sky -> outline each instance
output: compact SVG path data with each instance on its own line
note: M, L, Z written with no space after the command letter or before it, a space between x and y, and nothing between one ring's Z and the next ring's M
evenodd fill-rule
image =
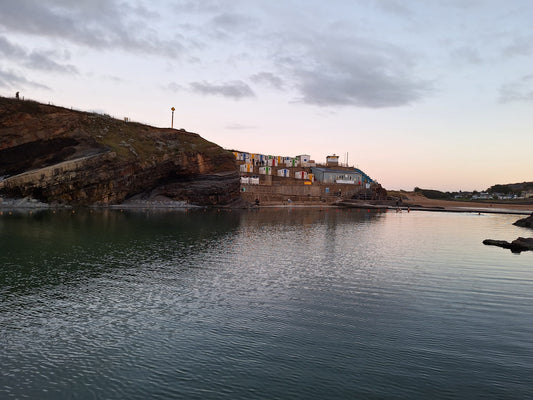
M229 0L2 0L0 7L0 95L10 97L19 91L21 97L61 106L103 113L159 127L169 127L174 106L174 128L195 132L227 149L283 156L309 155L317 162L325 162L326 156L335 154L350 165L358 167L389 190L427 188L449 191L483 190L495 184L533 181L533 1L527 0Z

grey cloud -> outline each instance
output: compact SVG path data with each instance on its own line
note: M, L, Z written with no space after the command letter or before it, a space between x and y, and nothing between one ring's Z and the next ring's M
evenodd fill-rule
M503 48L503 54L505 57L524 56L530 56L533 52L533 42L532 44L533 37L520 37L513 39L512 43Z
M170 82L167 86L166 88L171 91L176 92L183 91L184 89L185 88L181 85L175 82Z
M505 84L501 86L499 95L499 99L501 103L521 102L533 102L533 75L525 75L521 79Z
M59 39L94 48L119 48L130 51L140 51L152 54L163 54L171 56L178 56L183 48L179 42L162 40L149 28L146 19L156 15L142 8L136 8L115 0L81 0L74 2L63 0L51 0L44 2L33 0L18 0L4 4L0 16L0 27L4 27L8 31ZM144 19L135 20L137 14Z
M12 43L3 37L0 36L0 53L5 59L10 61L14 64L25 66L30 69L50 71L64 73L78 73L77 69L71 65L64 65L53 60L63 58L56 52L29 52L22 47Z
M282 66L292 74L295 85L301 96L298 100L304 103L322 106L337 106L341 105L374 108L393 107L407 105L421 100L430 90L430 86L427 82L414 78L414 66L413 55L394 46L357 39L344 40L334 37L316 39L305 44L304 50L299 57L283 57Z
M251 80L256 83L263 84L264 84L273 88L280 89L282 89L284 84L283 80L280 77L269 72L260 72L262 73L255 74L250 77Z
M377 6L388 13L400 16L411 16L411 10L404 5L409 3L405 2L402 2L394 0L374 0Z
M349 105L372 108L380 108L406 105L420 100L425 89L423 85L412 82L402 77L396 76L387 76L374 71L355 70L344 74L330 74L318 70L314 71L302 71L297 72L300 76L300 89L303 96L301 100L305 103L322 106Z
M36 88L45 89L49 90L50 88L48 86L29 80L24 77L17 74L13 72L0 69L0 87L11 90L20 90L20 86L28 86Z
M72 65L63 65L56 62L46 55L39 53L34 53L30 54L24 63L25 66L31 69L43 70L50 71L66 73L74 74L78 73L77 68Z
M240 14L232 13L223 13L216 16L212 19L212 23L215 28L223 29L225 31L239 30L245 27L251 26L252 22L251 18Z
M191 90L197 93L205 95L217 95L232 98L237 100L248 97L254 97L255 95L251 88L247 84L242 81L237 80L237 81L226 82L221 84L216 84L205 82L191 82L190 84Z
M479 53L476 49L468 47L460 47L462 48L457 48L452 51L451 55L455 62L458 60L468 64L481 64L483 61Z
M203 0L201 1L195 0L191 1L187 1L176 4L174 8L179 12L194 13L209 13L220 12L228 8L227 2L222 2L219 0Z
M26 51L21 47L12 43L3 37L0 36L0 54L7 58L15 59L19 57L26 57Z
M216 15L211 18L206 25L202 27L201 35L207 35L208 38L208 42L215 42L235 40L236 36L242 37L245 41L249 39L251 32L257 27L258 23L254 21L251 17L236 13L224 12Z

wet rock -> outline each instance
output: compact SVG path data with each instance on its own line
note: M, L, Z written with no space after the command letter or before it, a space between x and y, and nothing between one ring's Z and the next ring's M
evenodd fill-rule
M505 241L503 240L485 239L482 244L488 245L492 245L508 249L515 253L519 253L523 251L533 250L533 238L524 238L520 237L515 240L511 242Z
M522 227L532 228L533 230L533 212L531 215L525 218L519 220L512 224L514 225Z

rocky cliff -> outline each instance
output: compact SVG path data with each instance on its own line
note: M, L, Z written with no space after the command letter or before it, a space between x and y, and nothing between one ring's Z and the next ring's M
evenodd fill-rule
M130 199L146 200L168 199L202 205L219 205L231 203L239 198L239 174L233 155L215 144L207 141L196 134L182 130L156 128L136 123L117 120L105 115L76 111L29 101L10 99L0 97L0 197L20 198L29 197L48 203L79 205L102 205L119 204Z

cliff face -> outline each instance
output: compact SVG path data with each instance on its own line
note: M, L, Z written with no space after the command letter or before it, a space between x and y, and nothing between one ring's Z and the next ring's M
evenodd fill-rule
M207 141L196 134L180 130L156 128L136 123L120 121L104 115L75 111L28 101L0 98L0 197L32 197L48 203L54 202L80 205L105 204L119 204L131 198L150 200L163 197L203 205L228 204L239 197L239 174L233 155L215 144Z

